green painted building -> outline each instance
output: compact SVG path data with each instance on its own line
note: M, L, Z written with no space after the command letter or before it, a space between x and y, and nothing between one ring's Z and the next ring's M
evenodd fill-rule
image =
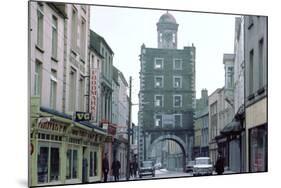
M181 162L183 166L192 156L193 138L193 132L195 97L195 49L194 45L186 47L182 49L177 49L177 33L178 25L175 19L171 14L167 12L161 16L157 24L158 38L158 48L148 48L143 44L141 47L140 64L141 62L140 81L140 89L139 98L140 102L139 113L139 124L142 128L140 143L144 148L139 150L144 152L139 153L140 160L145 160L149 158L154 146L159 142L165 140L173 140L181 147L183 160Z

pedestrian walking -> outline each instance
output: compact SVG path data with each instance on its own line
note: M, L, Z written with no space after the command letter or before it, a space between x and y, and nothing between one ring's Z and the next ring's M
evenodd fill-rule
M133 169L134 177L136 178L137 177L138 163L135 161L134 160Z
M112 166L111 167L114 178L114 181L119 181L119 171L121 167L120 161L118 159L117 161L115 157L112 163Z
M218 175L222 175L224 171L224 159L220 153L219 155L215 165L215 171L216 171Z
M104 182L107 182L107 178L109 169L109 164L107 156L107 153L105 153L105 155L102 161L102 169L104 180Z
M130 161L129 165L129 169L130 177L133 177L133 173L134 167L133 169L134 166L132 161Z

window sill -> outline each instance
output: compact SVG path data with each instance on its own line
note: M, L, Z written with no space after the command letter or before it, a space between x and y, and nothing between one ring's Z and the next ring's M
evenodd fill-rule
M74 49L71 49L72 54L76 57L78 54Z
M51 61L52 60L56 62L58 62L58 59L57 59L53 57L51 57Z
M36 49L42 53L44 53L44 50L40 47L37 45L35 45Z
M248 101L249 101L255 98L255 95L253 94L251 94L247 97Z
M80 63L81 61L84 65L85 64L85 60L82 58L80 58Z
M265 92L265 88L263 87L259 89L258 88L257 94L260 95L264 93Z

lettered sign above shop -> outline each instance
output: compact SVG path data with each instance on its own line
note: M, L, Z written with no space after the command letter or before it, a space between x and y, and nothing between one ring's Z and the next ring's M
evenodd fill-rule
M38 129L52 131L60 133L65 133L66 131L66 129L67 127L69 125L63 122L58 121L54 119L48 118L39 118L38 120L37 127Z
M82 112L74 112L73 118L74 116L74 121L78 122L81 121L89 121L91 116L90 113Z

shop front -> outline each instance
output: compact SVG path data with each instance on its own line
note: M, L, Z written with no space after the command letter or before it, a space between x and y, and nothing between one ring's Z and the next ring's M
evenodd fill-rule
M72 116L53 110L41 107L37 113L32 112L31 116L30 139L29 176L30 185L33 186L56 185L63 184L72 184L88 182L95 182L101 180L101 156L103 144L106 137L106 132L88 122L75 122L72 120Z
M267 161L268 160L267 153L268 146L267 139L267 124L265 124L249 129L249 162L250 172L265 172L268 170Z

